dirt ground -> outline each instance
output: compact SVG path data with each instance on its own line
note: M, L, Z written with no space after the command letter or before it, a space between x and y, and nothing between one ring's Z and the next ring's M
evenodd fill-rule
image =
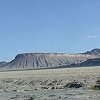
M95 85L100 85L100 84L97 84L97 81L100 80L100 69L99 65L98 67L93 66L93 67L70 68L54 69L33 70L17 71L10 71L0 72L0 100L100 100L100 92L99 88L97 89L94 88Z

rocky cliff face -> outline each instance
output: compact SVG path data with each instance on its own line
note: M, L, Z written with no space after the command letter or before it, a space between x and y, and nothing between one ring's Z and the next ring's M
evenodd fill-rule
M75 64L83 62L87 60L88 59L95 58L95 56L93 55L77 54L72 55L70 54L58 54L52 53L54 54L46 53L27 53L25 54L18 54L15 58L15 59L8 63L6 65L4 68L9 69L29 69L38 68L42 68L57 67L62 66L69 65L74 63Z
M15 59L10 62L6 63L0 63L0 68L7 69L27 69L42 68L47 68L60 67L67 66L65 67L71 66L69 67L80 66L92 66L99 65L99 62L100 60L93 60L99 58L100 58L100 49L93 49L93 50L85 52L86 53L78 54L70 54L54 53L32 53L18 54L15 58Z

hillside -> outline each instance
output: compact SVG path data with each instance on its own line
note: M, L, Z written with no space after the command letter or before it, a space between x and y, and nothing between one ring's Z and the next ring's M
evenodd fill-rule
M7 63L5 62L1 62L0 64L0 68L3 69L8 69L6 70L11 69L11 70L18 69L30 69L45 68L61 67L66 66L66 67L71 66L93 66L98 65L100 64L100 60L94 60L98 58L99 58L100 54L100 49L93 49L93 50L85 52L86 53L76 54L71 54L55 53L30 53L18 54L12 61Z
M88 59L95 58L95 56L78 54L77 55L61 54L55 54L39 53L29 53L25 54L18 54L15 58L15 59L8 63L4 66L3 67L3 68L8 69L27 69L38 68L42 68L55 67L69 65L75 63L75 64L83 62L87 60Z
M69 65L69 67L75 66L74 67L80 67L81 66L81 67L86 67L86 66L100 66L100 58L95 58L95 59L87 59L87 60L81 63L78 63L78 64L71 64L71 65ZM68 67L68 66L67 66Z
M84 53L81 54L86 54L93 55L100 56L100 49L98 48L91 50L92 51L88 51Z

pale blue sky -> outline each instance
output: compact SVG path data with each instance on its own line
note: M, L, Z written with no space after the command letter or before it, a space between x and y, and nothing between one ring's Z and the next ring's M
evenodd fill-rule
M35 52L46 52L75 53L82 52L93 49L94 48L100 48L100 0L0 0L0 61L4 61L4 60L8 61L12 60L15 56L15 55L20 53Z

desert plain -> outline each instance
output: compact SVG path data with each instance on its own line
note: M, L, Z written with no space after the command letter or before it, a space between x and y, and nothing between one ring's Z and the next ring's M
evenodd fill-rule
M1 71L0 74L0 100L100 100L100 66L95 66L91 67L83 67L69 68L65 68L47 69L31 70L15 71Z

